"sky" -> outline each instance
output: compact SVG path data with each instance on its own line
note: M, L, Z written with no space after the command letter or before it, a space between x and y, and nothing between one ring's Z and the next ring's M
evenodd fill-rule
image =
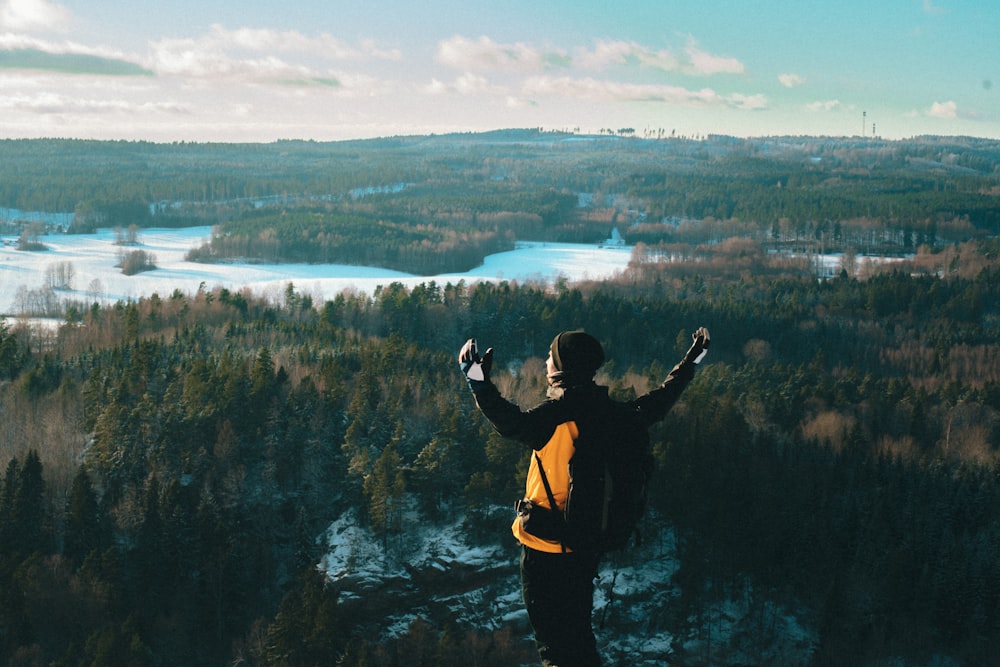
M1000 138L1000 4L994 0L699 0L461 0L390 1L296 0L257 2L242 0L173 0L149 3L100 0L0 0L0 138L51 137L171 141L267 142L283 139L331 140L532 127L593 133L631 129L638 136L873 136L902 139L925 134Z

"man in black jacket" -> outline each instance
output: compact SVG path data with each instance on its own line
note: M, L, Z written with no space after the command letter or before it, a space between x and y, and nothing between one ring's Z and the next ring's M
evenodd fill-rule
M623 403L609 399L606 387L595 385L594 375L604 361L604 351L598 340L581 330L561 332L551 343L547 363L549 398L526 412L502 397L489 378L494 354L492 347L480 358L475 339L468 339L459 354L459 363L478 406L499 434L521 441L533 449L524 498L519 504L519 513L511 528L522 547L521 564L522 593L543 665L551 667L597 667L601 664L591 623L594 583L601 551L593 547L567 546L568 538L554 538L542 528L536 529L530 524L548 513L554 500L557 510L565 509L570 484L569 465L579 443L600 441L612 445L626 433L646 430L654 423L663 419L693 377L695 368L708 351L710 333L703 327L695 331L691 348L658 388L634 400Z

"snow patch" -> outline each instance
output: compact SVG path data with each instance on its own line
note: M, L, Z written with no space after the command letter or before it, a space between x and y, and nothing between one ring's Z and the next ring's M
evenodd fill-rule
M394 536L383 542L370 528L362 525L354 511L348 511L331 524L326 532L327 551L318 564L345 603L364 601L366 611L378 618L376 632L385 638L403 635L417 617L433 621L445 618L476 628L493 630L512 625L527 630L527 617L521 606L515 552L498 545L485 546L470 544L460 521L408 531L405 536ZM420 517L414 512L403 519L407 526L419 525Z
M497 546L478 546L468 544L462 524L458 522L440 527L430 527L413 538L401 549L394 538L389 548L369 527L362 526L354 511L348 511L331 524L326 533L328 550L320 562L320 567L334 583L349 578L359 581L410 577L416 572L451 572L456 568L478 571L495 567L510 556ZM416 522L419 517L413 516L409 519Z

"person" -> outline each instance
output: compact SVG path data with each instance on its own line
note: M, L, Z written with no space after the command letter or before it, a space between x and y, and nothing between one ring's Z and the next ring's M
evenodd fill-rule
M577 445L588 437L613 441L636 427L647 433L649 426L664 418L693 377L696 365L703 360L710 343L709 331L702 326L694 333L691 347L658 388L629 402L613 401L606 387L595 384L594 376L606 358L599 340L582 330L560 332L551 342L547 361L548 398L525 412L502 396L490 379L494 352L491 347L480 357L476 338L469 338L459 352L459 363L479 409L500 435L516 439L533 449L526 481L525 497L517 506L551 508L550 497L561 511L569 494L569 463ZM600 558L598 550L569 548L558 539L547 539L529 531L526 513L519 511L511 530L521 546L520 565L522 595L542 664L549 667L593 667L601 665L591 622L594 586Z

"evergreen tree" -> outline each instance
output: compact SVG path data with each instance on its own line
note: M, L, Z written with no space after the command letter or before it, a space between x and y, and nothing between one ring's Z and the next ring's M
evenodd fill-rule
M0 320L0 380L9 380L15 378L23 367L25 359L28 355L28 351L23 349L17 337L9 331L6 320Z
M96 632L87 640L81 664L94 665L120 665L130 667L150 667L157 664L156 656L143 639L139 631L138 624L134 617L130 617L119 626L107 626Z
M0 555L4 555L13 551L14 544L14 500L17 492L20 473L20 468L17 458L13 457L8 462L3 479L0 482Z
M322 574L310 568L303 575L298 584L283 599L273 622L267 629L266 664L294 667L307 667L324 664L343 664L338 660L346 644L348 636L341 627L344 620L338 608L337 594L327 587Z
M108 544L105 525L100 509L97 496L86 468L81 466L74 477L66 510L65 523L64 554L80 565L93 550L102 551Z
M404 474L401 468L401 460L394 442L390 442L373 464L371 473L364 479L364 490L368 501L370 522L375 532L383 537L383 545L387 545L389 534L400 531L401 507L406 489Z
M135 592L141 591L143 599L143 609L146 614L153 615L159 612L166 596L175 582L167 577L172 571L167 544L169 537L164 530L164 522L161 510L160 486L155 477L151 477L143 494L142 522L137 535L135 547L131 554L132 572L133 576L132 587Z
M30 450L26 458L24 465L20 468L10 510L10 531L7 536L11 541L11 549L24 555L51 553L51 536L45 501L45 484L42 473L43 467L36 450Z

